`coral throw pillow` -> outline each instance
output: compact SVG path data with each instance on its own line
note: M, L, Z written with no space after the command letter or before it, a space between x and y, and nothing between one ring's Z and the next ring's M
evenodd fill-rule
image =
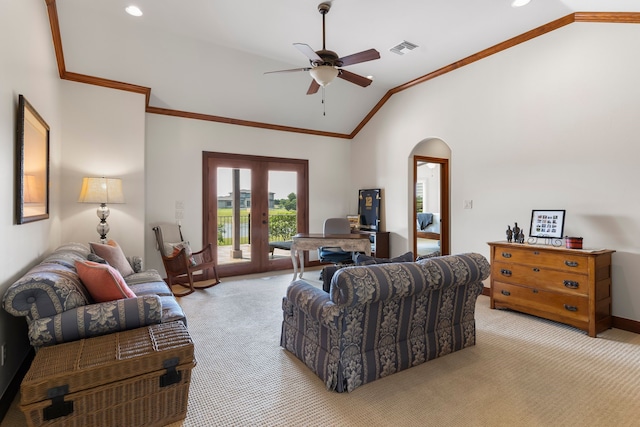
M134 273L133 269L127 260L125 254L117 243L112 240L110 240L105 244L93 242L90 243L91 251L105 260L110 265L117 269L124 278Z
M127 285L119 271L110 265L97 263L90 261L76 261L75 265L78 275L92 297L97 302L104 302L127 298L135 298L136 296Z

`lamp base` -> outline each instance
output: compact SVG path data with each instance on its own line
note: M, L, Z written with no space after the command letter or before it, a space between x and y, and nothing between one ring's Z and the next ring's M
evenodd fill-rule
M100 207L96 211L98 217L100 221L96 228L97 231L100 236L100 242L104 244L108 242L106 236L110 229L109 224L105 221L110 214L110 210L106 205L106 203L101 203Z

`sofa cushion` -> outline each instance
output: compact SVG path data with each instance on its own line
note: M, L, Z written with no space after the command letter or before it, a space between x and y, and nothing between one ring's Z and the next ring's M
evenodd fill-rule
M119 271L110 265L102 264L90 261L77 261L75 265L79 276L81 280L88 290L92 297L97 302L104 302L127 298L135 298L136 296L127 285Z
M117 243L116 241L110 240L105 244L94 242L90 243L91 250L97 255L106 260L108 264L117 269L124 278L134 273L133 269L127 260L125 254Z
M159 296L162 307L162 323L174 321L182 321L187 327L187 321L183 310L176 300L173 296Z
M167 284L163 281L144 282L136 283L131 284L128 280L125 280L130 288L136 296L149 295L168 296L172 296L173 294Z

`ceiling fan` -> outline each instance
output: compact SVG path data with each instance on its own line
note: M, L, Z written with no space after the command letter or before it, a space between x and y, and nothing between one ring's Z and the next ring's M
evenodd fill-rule
M302 53L309 58L310 63L310 67L291 69L267 72L264 74L288 72L308 71L313 79L306 95L315 94L320 88L328 85L337 77L363 87L367 87L372 83L371 79L348 71L341 68L343 67L381 58L379 53L376 49L371 49L343 57L339 57L337 53L326 49L325 44L325 15L329 12L331 5L328 1L318 5L318 10L322 16L322 27L323 37L322 50L314 51L309 45L301 43L294 43L294 46Z

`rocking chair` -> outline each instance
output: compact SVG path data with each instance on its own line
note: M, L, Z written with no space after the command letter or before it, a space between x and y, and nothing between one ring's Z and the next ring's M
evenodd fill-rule
M157 247L160 253L167 276L168 284L175 296L181 297L191 294L197 289L205 289L220 283L216 267L213 256L213 245L210 243L200 251L196 252L192 252L188 243L183 238L180 225L176 224L164 224L153 227L155 234L157 243ZM214 282L208 282L204 285L194 285L193 273L201 271L208 277L207 272L210 268L212 270ZM176 285L188 288L183 292L176 292L173 287L174 281Z

